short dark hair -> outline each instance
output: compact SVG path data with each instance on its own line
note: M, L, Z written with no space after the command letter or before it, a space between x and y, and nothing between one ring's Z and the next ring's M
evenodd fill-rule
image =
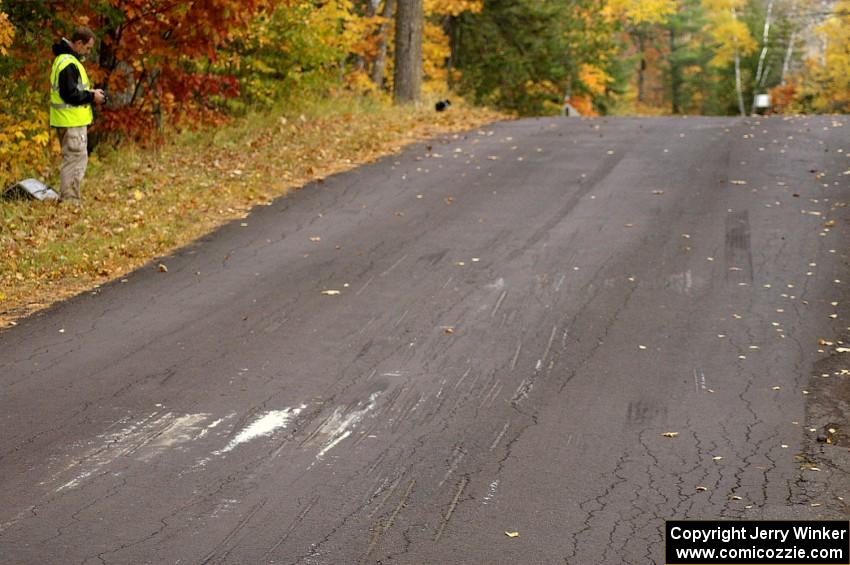
M75 28L75 29L71 38L71 42L81 41L87 43L95 38L95 34L89 27L85 26L79 26Z

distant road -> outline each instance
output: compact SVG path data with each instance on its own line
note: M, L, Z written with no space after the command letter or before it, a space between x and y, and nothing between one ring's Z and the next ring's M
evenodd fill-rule
M152 266L23 321L0 336L0 563L561 564L661 563L665 518L847 518L843 408L849 327L850 128L847 117L752 119L695 118L522 120L410 147L404 153L306 187L162 260L167 273Z

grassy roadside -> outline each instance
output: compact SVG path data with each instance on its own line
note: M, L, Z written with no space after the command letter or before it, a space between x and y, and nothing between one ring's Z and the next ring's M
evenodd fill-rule
M127 147L92 157L83 189L85 207L78 211L51 203L0 200L0 327L14 326L14 321L59 301L118 277L197 238L229 220L245 216L254 205L264 204L310 181L366 163L399 150L403 145L442 133L467 130L507 116L484 109L455 104L445 113L435 113L431 104L405 108L389 107L365 100L325 100L294 111L273 112L249 116L219 128L183 134L161 147L149 150Z

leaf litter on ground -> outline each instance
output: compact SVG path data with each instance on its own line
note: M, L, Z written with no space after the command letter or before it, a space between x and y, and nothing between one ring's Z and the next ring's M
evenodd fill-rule
M425 106L404 108L380 107L374 102L353 101L342 104L338 101L326 101L288 116L256 115L217 128L179 134L159 147L144 150L130 145L101 155L93 154L83 189L85 205L80 211L46 202L0 201L0 305L0 328L10 326L12 322L56 302L123 276L156 258L165 256L227 222L245 218L254 206L270 205L271 201L313 181L368 163L400 150L402 146L441 134L466 131L509 116L484 109L468 107L435 115Z

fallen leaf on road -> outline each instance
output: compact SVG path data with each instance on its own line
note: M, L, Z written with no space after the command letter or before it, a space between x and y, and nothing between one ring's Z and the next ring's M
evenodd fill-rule
M822 346L832 346L834 343L832 341L828 341L822 338L818 340L818 344Z
M515 538L520 536L519 532L513 531L514 532L505 531L505 535L510 538Z
M773 385L772 390L776 391L781 390L781 387L779 386L774 386Z
M701 492L707 491L708 490L707 487L703 486L697 486L696 489L696 491Z
M663 195L664 193L664 191L662 190L653 190L653 194L656 195Z
M711 458L714 461L718 461L723 459L723 456L715 456Z
M838 347L834 350L838 353L846 353L850 352L850 348L842 347Z
M159 263L161 264L158 264L157 268L159 272L167 272L168 270L167 266L165 264Z
M310 241L314 242L318 242L321 241L321 237L317 236L312 236L314 237L310 237Z
M321 293L322 295L333 296L339 295L342 293L338 290L325 290Z
M678 436L679 434L679 432L665 432L661 435L668 438L674 438Z
M742 497L735 495L730 495L728 499L734 501L738 501L742 500Z
M730 184L737 185L746 185L747 183L747 181L743 180L729 180Z
M648 348L644 345L638 345L638 348L641 350L645 350Z

